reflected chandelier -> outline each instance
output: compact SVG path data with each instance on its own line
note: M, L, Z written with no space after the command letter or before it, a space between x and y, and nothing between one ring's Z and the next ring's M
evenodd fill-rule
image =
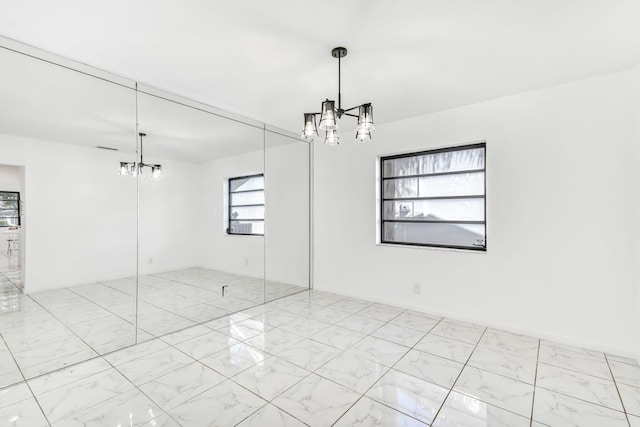
M142 138L146 136L146 133L139 132L140 140L140 151L139 162L120 162L120 169L119 171L120 175L128 175L134 177L141 175L144 167L148 167L151 168L151 176L157 179L162 176L162 165L158 164L145 164L143 160L143 142Z
M374 129L372 103L367 103L351 108L343 109L341 105L341 59L347 55L347 49L343 47L336 47L331 52L332 56L338 59L338 105L336 109L335 105L335 101L327 99L322 103L321 113L304 113L304 128L302 132L302 137L309 140L318 135L316 123L316 116L320 116L319 128L326 131L325 140L325 144L330 145L339 145L339 138L337 134L338 125L337 120L341 118L343 115L358 118L355 139L362 141L371 138L371 133ZM349 112L358 109L358 114L354 114Z

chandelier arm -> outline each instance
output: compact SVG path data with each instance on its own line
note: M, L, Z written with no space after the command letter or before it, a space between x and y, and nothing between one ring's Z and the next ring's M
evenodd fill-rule
M359 116L360 115L348 113L344 113L344 115L353 117L358 118Z

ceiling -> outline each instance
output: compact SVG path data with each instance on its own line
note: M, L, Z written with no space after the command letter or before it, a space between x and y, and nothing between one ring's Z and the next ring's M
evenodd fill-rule
M264 137L262 127L227 118L152 94L159 91L136 93L132 81L127 85L120 85L5 49L0 49L0 63L3 67L0 82L0 132L8 134L93 148L106 147L130 153L136 152L136 101L138 105L137 119L139 131L147 133L144 145L145 158L168 159L185 162L198 163L262 150L265 143L268 148L297 141L296 140L270 131Z
M372 101L378 124L624 69L635 65L640 57L640 0L448 0L364 0L311 2L304 0L253 0L217 2L209 0L154 0L89 2L82 0L0 1L0 34L153 86L292 131L300 132L303 112L318 111L322 100L337 97L337 61L330 56L330 49L341 44L350 50L343 62L343 102L347 107Z

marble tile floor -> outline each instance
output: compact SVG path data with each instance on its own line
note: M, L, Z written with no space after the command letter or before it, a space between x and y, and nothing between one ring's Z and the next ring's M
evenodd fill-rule
M381 304L313 290L292 295L195 326L0 389L0 425L15 426L252 426L436 426L441 427L542 426L640 426L640 367L634 360Z
M0 359L0 388L17 382L22 374L28 379L104 354L181 329L199 324L264 302L264 298L271 300L303 290L301 287L268 281L265 288L263 280L198 268L194 268L140 277L138 291L138 332L136 337L136 282L131 278L76 286L24 295L3 272L0 282ZM224 298L221 293L222 285L228 285Z

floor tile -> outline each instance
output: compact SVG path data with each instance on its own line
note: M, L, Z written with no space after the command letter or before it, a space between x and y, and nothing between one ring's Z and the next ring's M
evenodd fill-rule
M625 411L630 414L640 417L640 388L634 387L624 384L618 384L617 386L623 402Z
M131 390L135 387L124 377L114 369L110 369L40 394L35 394L47 418L53 423L71 417L100 403L116 397Z
M445 388L451 388L462 370L464 365L460 363L416 350L410 350L399 362L395 364L394 369L430 382Z
M487 371L506 376L513 379L525 382L530 384L534 384L536 372L536 360L528 358L521 358L509 353L501 352L493 349L493 347L483 346L478 346L468 361L468 365Z
M368 301L363 300L351 299L345 298L329 306L332 308L335 308L340 310L354 314L374 304Z
M358 311L358 315L372 318L380 321L387 322L395 318L405 310L393 306L382 304L374 304L359 312Z
M439 427L529 427L530 423L530 419L513 413L492 405L486 403L474 397L459 393L454 391L448 397L432 426Z
M36 395L38 395L73 382L89 377L98 373L112 369L111 365L101 358L97 358L92 360L74 365L59 371L44 375L28 381L30 387Z
M358 342L349 349L351 353L355 354L373 361L390 367L403 357L410 349L410 348L378 338L371 336L367 336Z
M168 414L164 414L140 426L141 427L182 427L178 423L173 420Z
M256 394L265 400L270 401L295 384L310 374L310 372L286 361L273 356L244 371L233 378L233 381Z
M215 372L209 368L198 362L193 363L177 369L167 374L157 378L140 386L140 390L143 392L164 410L169 410L189 400L199 394L226 380L224 376Z
M614 360L609 360L609 365L610 367L616 382L625 384L637 387L640 387L640 365L636 364L630 364L624 363Z
M422 315L416 314L409 312L404 312L390 321L390 323L397 324L405 327L409 327L415 329L425 332L429 332L433 327L437 325L439 321L431 317L425 317L428 315Z
M319 332L332 326L331 324L324 321L321 321L310 318L301 317L299 318L284 324L279 328L297 334L304 337L311 337Z
M208 333L191 339L178 344L175 347L181 351L195 359L200 359L215 353L225 348L230 347L235 344L239 343L239 341L229 336L216 331L212 331Z
M348 427L355 426L364 427L387 426L414 427L423 427L428 425L401 412L363 396L359 401L342 416L334 426L337 427Z
M264 427L268 426L289 427L303 427L307 425L305 424L271 404L268 404L263 407L239 424L238 427Z
M509 353L522 358L526 358L537 359L539 340L535 338L490 328L488 328L482 338L482 339L478 345L487 346L499 351Z
M628 415L628 419L630 424L630 427L640 427L640 417L637 417L632 415Z
M454 390L506 410L526 417L530 416L532 406L533 394L533 386L528 384L472 367L466 366L454 387Z
M294 346L276 354L278 357L310 371L314 371L341 353L341 350L335 348L319 342L310 339L306 339L299 342Z
M67 418L53 424L53 427L82 427L86 426L97 427L103 427L122 426L126 425L137 426L144 425L165 413L143 394L139 391L135 389L107 400Z
M199 325L191 327L160 337L161 340L169 344L174 346L188 340L193 339L212 332L211 329L203 325Z
M542 389L536 389L535 400L533 411L533 419L549 426L601 427L605 426L610 427L618 427L628 426L627 420L624 413L576 399L567 396Z
M269 355L261 350L244 343L239 343L204 358L200 359L200 362L228 378L232 377L245 370L263 361Z
M169 348L171 346L159 339L153 339L153 340L142 343L104 356L104 359L116 366L155 352Z
M234 426L265 405L267 402L232 381L227 380L169 411L169 415L183 427L224 426Z
M539 361L546 364L575 371L609 380L612 380L611 372L604 356L600 357L595 357L585 353L576 352L564 349L556 346L552 347L541 342L539 354Z
M474 345L478 342L486 329L486 327L474 324L455 321L447 319L444 319L435 326L430 332L431 334L455 340Z
M239 341L244 341L265 332L273 327L252 319L246 319L221 328L215 329L218 331Z
M366 317L362 316L356 314L345 319L340 322L338 326L348 329L361 333L365 334L369 334L385 324L385 322L380 321Z
M366 336L360 333L343 328L339 326L332 326L319 332L311 337L312 339L339 349L345 350L351 347Z
M413 346L425 336L426 332L392 323L388 323L373 332L371 335L389 341L409 347Z
M346 388L314 374L313 373L281 395L271 403L310 426L328 426L332 424L361 396Z
M279 328L274 328L245 341L245 343L271 354L275 354L285 350L291 348L304 339L302 336Z
M0 390L0 408L1 408L32 398L33 396L29 388L25 383L21 383L16 385L1 389Z
M611 381L560 368L553 366L540 363L538 367L536 387L543 388L555 392L563 394L617 410L622 410L621 402L615 384Z
M193 359L181 352L173 348L168 348L141 357L117 366L118 371L120 372L132 382L138 386L160 377L181 367L183 367L193 362Z
M359 393L364 393L390 369L385 366L347 351L339 355L316 371L315 373L321 376L339 384Z
M351 316L351 313L346 312L330 307L326 307L319 310L312 311L308 317L312 319L333 324L337 324L346 318Z
M475 348L474 345L464 343L460 341L442 337L429 333L414 346L415 349L461 363L466 363Z
M379 380L366 394L366 396L419 420L425 423L430 424L444 401L449 390L431 383L392 369Z
M46 419L35 400L32 396L31 398L8 405L4 406L0 404L0 424L4 426L17 427L45 427L49 425Z

